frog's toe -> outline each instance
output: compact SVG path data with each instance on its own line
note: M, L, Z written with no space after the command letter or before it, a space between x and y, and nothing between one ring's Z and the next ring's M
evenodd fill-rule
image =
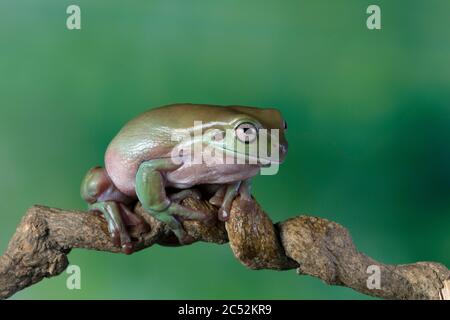
M134 245L128 233L124 233L119 230L115 230L111 233L110 234L113 242L115 246L121 248L122 252L128 255L134 252Z
M124 214L120 204L112 201L108 201L104 202L100 202L92 204L89 211L96 215L100 215L106 220L109 234L114 245L114 246L122 248L122 251L127 254L132 253L132 249L133 245L124 220Z
M133 253L135 250L134 246L132 242L125 242L127 243L123 243L121 247L123 252L124 253L128 255Z
M219 220L223 221L227 221L230 217L232 205L233 201L235 200L237 196L240 196L240 200L247 201L252 201L251 190L251 185L250 180L246 180L231 184L226 187L225 191L220 190L213 196L218 200L213 199L217 204L220 198L222 198L218 212L218 216Z
M171 215L176 216L179 220L183 221L184 220L193 220L204 221L209 219L210 217L211 216L203 212L188 208L184 206L177 203L172 203L167 210L168 211L167 213Z
M109 229L109 234L110 236L114 246L116 247L120 247L121 242L119 233L118 231L110 230Z
M244 180L241 184L239 188L238 193L240 195L240 199L246 201L250 201L252 200L251 189L251 181L249 180Z
M169 197L169 199L174 203L181 203L184 199L188 198L192 198L198 200L202 199L201 198L201 193L196 189L187 189L171 194Z
M228 221L230 217L231 207L231 203L225 203L219 208L218 213L218 219L221 221Z
M171 203L168 208L163 211L158 212L154 215L157 219L165 223L178 239L179 243L184 245L189 244L195 241L186 231L183 226L181 222L185 220L208 221L211 219L211 215L206 213L194 210L176 203Z
M141 234L146 233L150 231L150 227L143 217L140 216L130 210L125 206L121 203L121 216L125 225L127 230L131 230L134 234Z
M180 244L184 245L188 245L191 244L197 240L192 236L187 233L184 233L186 234L179 239Z
M213 205L217 207L221 207L222 203L223 203L226 191L226 186L223 186L219 188L215 193L209 200L209 202Z
M126 254L130 254L134 252L134 246L131 240L130 235L125 231L121 231L118 227L114 227L109 230L109 232L114 246L121 248L122 252Z

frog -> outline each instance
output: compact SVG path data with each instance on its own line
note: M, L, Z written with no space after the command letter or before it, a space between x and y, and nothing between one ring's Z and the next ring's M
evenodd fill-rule
M185 219L211 223L211 215L182 205L182 201L188 197L200 199L206 194L210 203L218 208L218 220L225 221L229 219L233 200L239 196L243 200L251 201L251 179L261 173L262 169L268 166L281 164L287 155L288 145L286 138L287 124L278 109L235 105L226 106L202 104L179 103L149 109L125 124L111 141L106 150L104 158L104 167L98 166L91 168L84 177L81 186L81 196L87 202L89 211L102 216L106 219L109 233L115 244L128 254L134 252L134 245L129 232L132 228L145 229L145 220L133 212L134 207L139 201L144 211L157 220L166 224L180 244L189 244L195 241L185 230L182 223ZM268 139L273 151L270 156L251 153L250 148L261 142L263 138ZM200 154L200 161L194 161L192 150ZM221 156L211 158L212 154ZM209 157L210 161L201 160ZM277 132L276 137L271 132Z

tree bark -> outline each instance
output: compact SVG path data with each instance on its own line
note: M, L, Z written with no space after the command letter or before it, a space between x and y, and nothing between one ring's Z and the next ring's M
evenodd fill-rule
M229 221L225 223L216 220L208 225L195 221L184 221L183 225L189 234L199 241L221 244L228 242L236 257L248 268L282 270L297 269L298 274L314 276L331 285L342 285L371 296L389 299L427 299L450 300L450 271L442 264L431 262L423 262L401 265L386 265L372 259L357 250L347 230L339 224L320 218L309 216L298 216L274 225L270 219L255 201L245 201L238 198L234 201ZM67 256L72 248L80 248L121 253L120 248L114 246L109 236L105 220L99 216L85 212L56 209L37 205L29 209L19 225L0 261L0 298L5 299L17 292L40 281L44 278L55 276L63 272L68 264ZM171 231L166 226L148 214L138 205L135 209L136 214L142 216L149 225L148 232L130 230L138 251L156 244L165 245L179 245ZM217 209L204 200L185 199L182 204L217 217ZM373 280L379 274L379 281Z

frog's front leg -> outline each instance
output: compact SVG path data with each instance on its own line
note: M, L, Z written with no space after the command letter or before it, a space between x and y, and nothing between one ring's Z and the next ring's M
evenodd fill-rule
M173 171L180 167L180 164L174 164L170 158L163 158L147 161L142 163L139 168L136 175L136 182L135 187L138 198L144 209L157 219L167 224L177 237L181 244L186 244L191 243L194 239L185 231L181 223L177 218L193 220L206 220L210 218L207 214L189 209L172 201L167 197L165 189L165 183L164 172Z
M221 203L219 208L218 215L219 220L223 221L227 221L229 219L233 200L234 200L239 194L242 200L251 200L251 179L240 181L229 184L218 190L214 196L209 200L213 204ZM219 201L221 197L224 200Z

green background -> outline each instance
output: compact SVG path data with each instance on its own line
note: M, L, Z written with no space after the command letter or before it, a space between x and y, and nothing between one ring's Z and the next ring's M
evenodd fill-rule
M277 176L260 176L255 179L254 194L275 222L302 213L309 213L336 221L348 227L358 248L376 259L388 263L405 263L428 260L450 264L450 1L288 1L196 0L122 1L0 0L0 249L2 253L27 207L37 203L64 208L86 208L79 196L79 181L91 166L103 163L103 153L109 141L126 121L150 107L177 102L274 106L281 110L289 125L288 137L290 148L287 160ZM295 271L249 271L234 258L229 247L202 243L182 248L154 247L130 256L75 249L69 256L71 263L81 266L82 290L66 290L67 273L44 281L15 295L23 299L86 299L91 298L170 299L183 298L312 299L368 298L347 288L327 286L317 279L297 276ZM382 31L369 31L366 27L366 6L375 3L382 7ZM69 4L79 4L82 11L82 31L66 30L66 9Z

